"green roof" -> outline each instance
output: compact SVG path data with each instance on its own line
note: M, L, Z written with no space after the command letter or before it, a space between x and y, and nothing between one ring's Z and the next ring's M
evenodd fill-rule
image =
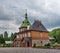
M5 41L6 44L11 44L13 42L11 41Z
M30 23L27 17L27 11L25 14L25 19L22 23L21 27L25 27L30 26Z
M30 26L30 23L26 17L25 19L22 23L21 27L25 27Z

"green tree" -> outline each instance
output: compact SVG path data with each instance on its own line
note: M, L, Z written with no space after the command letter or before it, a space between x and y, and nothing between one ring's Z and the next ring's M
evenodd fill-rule
M7 31L5 31L4 34L4 39L5 41L9 41L11 39L9 39Z
M0 34L0 37L3 38L3 34Z
M57 35L56 38L58 43L60 43L60 31L57 31Z
M16 33L11 33L11 40L13 40L16 35Z
M56 42L59 43L60 43L60 28L56 29L55 29L50 32L49 33L50 36L55 38Z
M12 34L11 32L11 40L13 40L14 36L13 32Z
M8 34L6 30L4 33L4 38L8 38Z
M4 38L0 37L0 44L5 44L5 42Z

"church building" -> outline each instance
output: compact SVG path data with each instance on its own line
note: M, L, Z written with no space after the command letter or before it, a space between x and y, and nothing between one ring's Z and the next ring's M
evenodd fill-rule
M25 14L25 18L20 27L19 26L19 31L20 32L16 33L15 39L14 37L13 44L11 44L15 47L33 47L34 44L36 44L36 46L40 46L42 44L47 44L49 41L48 31L47 30L41 22L42 21L37 20L36 19L32 25L31 25L27 17L27 11Z

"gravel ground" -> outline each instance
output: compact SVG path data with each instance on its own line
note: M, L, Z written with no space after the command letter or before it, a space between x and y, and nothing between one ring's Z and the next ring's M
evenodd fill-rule
M38 48L40 49L34 48L19 48L21 47L17 48L16 47L14 48L0 48L0 53L60 53L60 50L58 49L42 49Z

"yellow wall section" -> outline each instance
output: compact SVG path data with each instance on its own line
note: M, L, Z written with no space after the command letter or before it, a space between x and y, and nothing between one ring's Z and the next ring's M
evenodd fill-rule
M49 39L48 32L44 32L36 31L31 31L32 40L33 39ZM42 32L42 36L41 38L41 34Z
M32 40L33 39L40 39L40 34L39 36L40 32L36 31L31 31Z
M49 39L49 37L48 32L41 32L42 34L42 39Z

